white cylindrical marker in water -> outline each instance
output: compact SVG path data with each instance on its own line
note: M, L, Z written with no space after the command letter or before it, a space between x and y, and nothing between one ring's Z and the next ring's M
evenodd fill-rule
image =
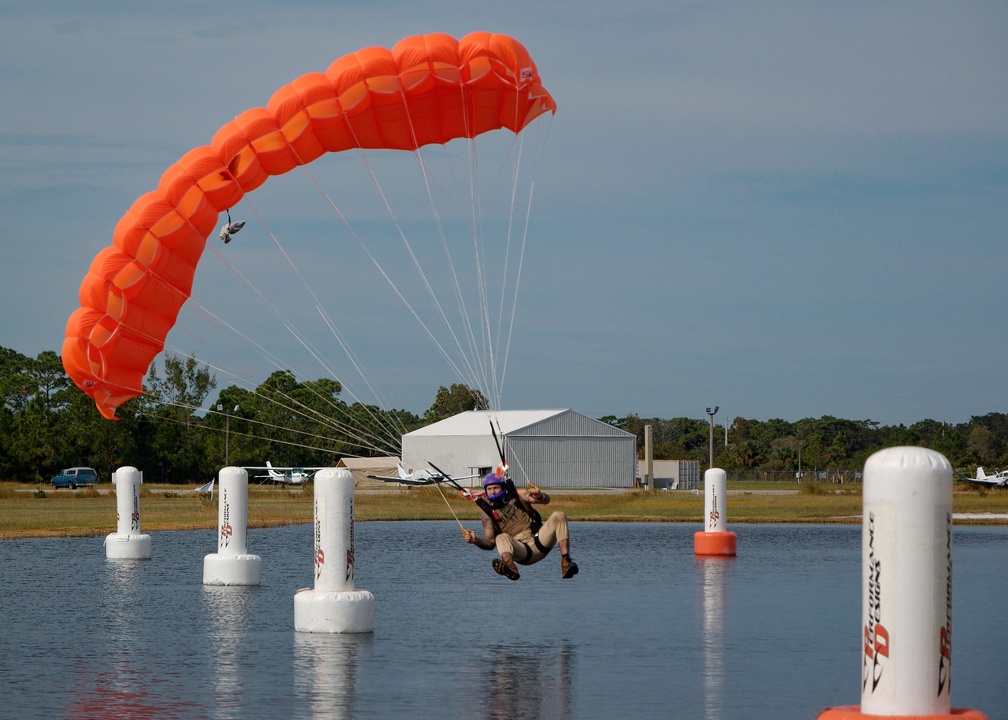
M694 541L695 555L710 556L735 557L737 549L736 535L726 529L726 490L727 476L725 470L718 468L711 468L705 471L704 482L705 503L704 530L695 534Z
M261 574L261 557L248 553L247 540L248 494L248 471L238 467L225 467L219 473L219 519L217 531L217 553L205 555L204 561L203 584L208 585L259 585Z
M711 468L705 472L704 484L705 490L705 524L704 531L709 532L724 532L726 528L725 508L726 504L726 472L719 468Z
M104 542L107 558L116 559L151 559L151 536L140 532L139 487L141 483L141 472L135 468L126 466L117 469L114 476L117 504L117 532L107 536Z
M354 483L352 474L344 468L326 468L315 474L314 503L314 589L305 588L297 591L294 601L295 630L301 632L336 633L357 633L374 632L373 596L368 590L355 590L354 503Z
M863 638L861 711L866 714L895 715L933 715L950 713L951 647L952 511L953 470L942 454L919 447L895 447L875 453L865 463L863 486L862 578L862 620Z
M861 706L830 708L819 714L819 720L857 720L882 717L939 720L986 720L986 715L978 711L951 707L952 569L952 504L953 470L942 454L920 447L894 447L877 452L866 460L863 477Z

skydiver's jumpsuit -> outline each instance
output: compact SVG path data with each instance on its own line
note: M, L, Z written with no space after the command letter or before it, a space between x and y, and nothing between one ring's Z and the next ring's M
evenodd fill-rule
M509 493L501 503L494 503L492 519L497 529L495 541L497 550L500 556L510 552L516 563L530 565L542 560L557 542L568 539L568 527L566 515L563 511L554 511L535 534L532 530L532 518L523 506L523 502L515 494Z

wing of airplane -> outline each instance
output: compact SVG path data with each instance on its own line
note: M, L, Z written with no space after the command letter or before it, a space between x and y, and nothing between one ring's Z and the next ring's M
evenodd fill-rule
M247 472L260 471L265 471L265 474L258 474L250 476L256 479L291 485L299 485L303 484L313 477L316 472L322 469L322 467L304 467L298 466L284 467L272 466L271 462L267 461L266 466L242 466Z
M400 463L397 467L397 476L369 475L367 477L387 482L413 486L431 485L446 479L444 475L439 472L425 469L420 469L409 473ZM453 479L468 479L479 476L474 474Z

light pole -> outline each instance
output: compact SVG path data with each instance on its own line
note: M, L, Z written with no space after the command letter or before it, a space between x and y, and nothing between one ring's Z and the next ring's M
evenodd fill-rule
M232 410L226 413L226 422L225 445L225 465L226 467L230 466L229 457L229 429L230 413L239 411L239 406L237 403ZM217 404L217 411L220 412L224 411L223 405Z
M709 416L710 420L709 447L709 468L713 468L713 433L714 423L713 418L719 410L719 406L714 406L713 411L710 407L706 407L706 411Z

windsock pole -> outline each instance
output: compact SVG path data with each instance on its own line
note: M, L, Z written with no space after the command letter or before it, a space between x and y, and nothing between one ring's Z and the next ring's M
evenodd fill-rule
M863 475L861 705L825 709L817 720L873 720L877 718L912 720L988 720L984 712L951 707L952 651L952 466L942 454L920 447L893 447L877 452L867 459Z
M116 489L117 509L117 532L108 535L104 542L107 559L151 559L151 535L140 533L139 487L143 478L140 471L133 467L120 467L114 474L113 481Z
M710 468L705 473L704 481L705 505L704 530L696 533L694 538L695 556L705 556L735 557L737 548L737 541L735 533L726 530L726 471L719 468Z
M245 469L237 467L225 467L218 474L219 495L218 499L219 521L217 527L217 552L204 556L203 585L248 586L259 585L261 576L261 557L248 553L247 541L248 497L248 475Z
M344 468L326 468L316 472L314 483L314 589L300 588L294 596L294 625L297 632L330 633L367 633L374 631L374 597L369 591L355 589L354 505L354 481L351 472Z

